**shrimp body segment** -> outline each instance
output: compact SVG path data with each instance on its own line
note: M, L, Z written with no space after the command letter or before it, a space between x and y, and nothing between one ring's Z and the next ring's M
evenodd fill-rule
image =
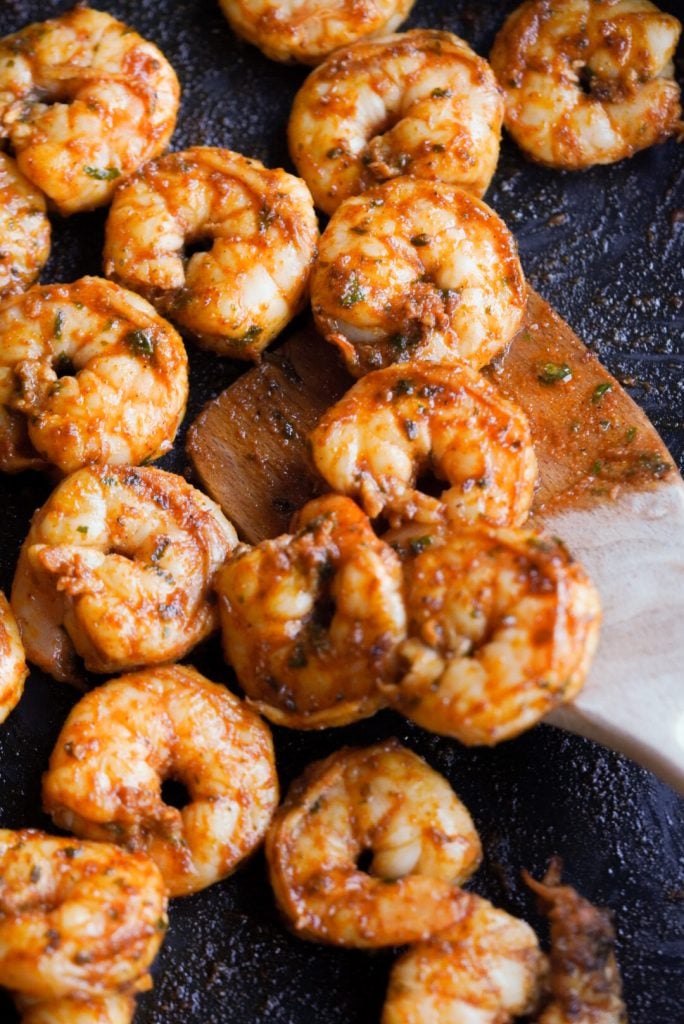
M447 519L472 520L482 516L499 525L521 525L530 510L536 478L536 462L526 415L505 398L480 374L464 365L447 366L418 362L392 366L366 375L335 405L326 412L310 437L314 463L332 489L359 499L371 519L383 513L393 527L410 518L424 523ZM416 479L429 470L449 484L438 499L416 490Z
M131 1024L135 1013L135 996L129 993L116 993L100 997L65 996L57 999L37 1001L29 996L15 996L15 1003L21 1019L21 1024Z
M44 196L21 172L12 158L0 151L0 236L2 243L0 254L0 300L26 289L36 280L49 255L51 231L47 216Z
M266 541L228 561L217 577L224 651L251 703L272 722L296 728L317 728L340 725L371 715L384 704L375 684L390 672L397 645L405 636L405 613L401 591L401 565L394 551L376 537L366 516L350 498L331 495L310 502L296 515L293 534Z
M464 361L478 370L500 352L520 326L526 302L526 287L514 238L499 217L484 202L449 184L403 176L347 200L334 213L320 240L319 258L312 274L311 295L315 320L324 337L338 347L351 373L356 376L394 363L417 359L445 362Z
M547 0L528 0L510 15L497 36L489 59L505 94L505 126L528 157L544 164L571 170L619 161L678 132L681 111L679 86L674 78L673 56L681 30L681 22L646 0L565 0L551 5Z
M193 334L199 344L222 355L254 360L302 307L318 239L318 228L312 199L304 182L282 170L270 170L257 161L220 148L199 147L168 155L148 164L117 190L107 221L104 261L106 275L146 296L163 313ZM197 252L185 259L184 245L211 240L210 250Z
M425 535L409 547L417 554L405 562L408 639L399 647L400 675L397 685L382 683L379 688L397 709L426 729L454 737L467 744L494 744L528 729L555 706L573 698L583 684L597 643L600 614L599 598L589 578L558 540L533 531L474 526Z
M5 595L0 590L0 723L4 721L19 701L23 692L25 680L28 673L23 646L16 621Z
M132 993L150 987L147 970L160 947L167 926L165 885L155 864L145 855L126 852L112 845L49 836L32 830L16 831L0 830L0 984L15 994L40 1002L65 998L98 999L117 992Z
M394 31L408 15L415 0L284 0L220 0L220 5L234 31L261 49L266 56L277 61L296 61L307 64L317 64L333 51L361 39L371 38Z
M461 39L447 32L422 29L359 44L333 55L310 75L296 96L288 128L290 150L293 161L310 188L317 206L330 215L344 199L401 174L447 181L479 197L485 192L496 169L504 107L502 94L490 66Z
M492 906L488 901L471 895L471 910L461 920L438 935L411 947L393 966L380 1024L510 1024L515 1018L534 1009L540 993L540 984L546 973L546 959L540 951L535 933L526 923Z
M85 277L71 284L36 286L0 306L0 467L7 473L54 464L65 474L91 463L136 464L156 458L169 451L183 416L188 394L187 356L180 336L145 300L115 284L96 277Z
M85 468L65 479L36 514L20 553L12 591L12 602L29 659L62 682L78 680L77 653L91 672L111 673L181 658L216 627L219 620L211 589L215 573L237 542L237 535L216 504L177 475L150 468L106 467Z
M66 215L104 205L109 201L118 181L164 149L174 129L180 91L175 73L159 49L108 14L79 5L59 17L31 25L0 41L0 139L8 139L23 174L51 199L59 212Z
M113 680L87 694L72 710L59 737L43 780L43 805L58 826L87 839L117 842L132 850L143 851L156 860L172 897L194 892L226 877L261 842L278 801L278 788L269 726L224 687L210 682L193 669L176 665L152 669ZM190 800L181 810L164 803L160 784L168 777L186 785Z
M275 817L266 839L266 852L276 901L299 937L346 946L366 948L415 942L451 925L468 912L472 897L457 887L475 871L481 855L480 843L469 814L445 779L394 739L363 749L346 748L313 765L295 782ZM367 873L356 865L364 851L373 855Z

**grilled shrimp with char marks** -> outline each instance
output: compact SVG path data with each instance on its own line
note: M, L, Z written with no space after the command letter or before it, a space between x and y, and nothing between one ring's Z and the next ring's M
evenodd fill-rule
M544 164L570 170L618 161L667 138L681 129L680 89L674 78L672 59L681 29L680 21L645 0L529 0L511 14L497 36L489 59L505 94L505 126L527 156Z
M309 186L317 206L330 215L343 200L388 179L403 175L444 180L480 197L485 193L497 165L503 112L503 97L490 66L461 39L447 32L420 29L370 42L363 42L336 53L310 75L295 98L288 129L290 151L295 165Z
M527 292L514 238L499 217L480 200L445 182L400 177L345 201L333 215L320 240L319 257L312 274L311 297L316 324L328 341L338 347L351 373L356 376L394 363L417 359L445 362L463 361L477 369L489 362L507 343L521 324Z
M71 284L36 286L0 306L0 468L9 473L53 464L66 474L90 463L135 464L157 458L170 449L183 416L188 394L187 356L180 336L145 300L115 284L96 277L85 277Z
M215 573L237 542L235 531L215 503L178 476L153 468L104 467L84 468L63 481L36 514L19 556L11 598L29 659L60 681L78 681L77 653L91 672L109 673L179 659L218 626L218 614L211 590Z
M197 147L168 155L148 164L116 191L107 222L104 256L105 274L146 296L161 312L192 333L199 344L222 355L254 360L303 305L319 234L312 199L304 182L284 171L267 169L258 161L227 150L210 147ZM185 258L184 246L211 240L211 247Z
M467 367L411 362L370 373L356 383L344 397L326 412L310 437L315 466L333 490L358 498L369 516L385 515L393 527L405 520L432 522L448 519L471 521L482 516L499 525L520 525L527 516L533 497L537 466L526 416L478 373ZM427 471L449 484L437 499L417 489L417 480Z
M32 24L0 41L0 139L8 139L23 174L50 198L60 213L68 215L108 203L119 179L163 151L174 129L180 91L175 73L159 49L108 14L79 5L56 18Z
M51 231L47 216L44 196L20 171L15 161L6 154L0 152L0 300L26 289L36 280L49 255Z
M468 813L445 779L394 739L363 749L346 748L313 765L293 785L267 833L266 849L271 881L278 904L297 934L302 938L351 947L370 948L418 941L453 924L468 912L473 898L457 887L475 871L481 855L480 842ZM373 854L367 872L356 864L363 853Z

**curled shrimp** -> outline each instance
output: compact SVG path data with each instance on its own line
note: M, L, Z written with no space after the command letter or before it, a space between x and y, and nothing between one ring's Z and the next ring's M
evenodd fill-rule
M16 621L5 595L0 590L0 722L4 721L20 700L23 692L25 680L28 673L23 647Z
M215 572L238 541L234 530L215 503L178 476L154 468L105 467L84 468L64 480L36 514L20 553L11 598L29 660L61 681L79 681L76 654L81 656L90 672L111 673L181 658L218 625L218 616L211 590Z
M50 198L60 213L67 215L108 203L119 179L132 173L138 166L163 151L173 131L179 100L179 88L175 73L159 49L107 13L79 6L57 18L32 24L0 41L0 139L8 139L23 174Z
M145 855L126 852L111 844L86 842L50 836L31 830L0 830L0 985L10 990L39 1022L40 1016L36 1004L58 1001L101 1000L119 993L125 996L150 987L148 969L161 944L167 926L165 886L156 865Z
M331 495L311 501L296 515L292 534L263 542L253 549L238 554L221 569L216 579L225 656L234 669L252 704L274 723L297 728L317 728L341 725L372 714L383 704L375 685L390 669L398 642L405 636L405 614L401 591L401 565L394 551L376 537L365 514L349 498Z
M26 289L36 280L49 255L51 230L47 216L44 196L20 171L15 161L5 153L0 152L0 300Z
M296 933L302 938L354 947L379 947L417 941L453 924L467 913L472 897L457 887L475 871L481 855L479 839L469 815L445 779L394 739L363 749L345 748L310 766L293 785L267 833L266 851L271 881L278 904ZM356 863L363 853L373 853L369 871L361 870Z
M58 826L87 839L116 842L151 856L159 867L172 897L195 892L227 876L262 840L279 797L272 742L268 726L225 687L210 682L193 669L177 665L150 669L113 680L87 694L72 710L58 738L43 783L43 805ZM165 803L161 786L167 778L185 785L190 801L180 810Z
M202 346L235 358L254 359L302 307L318 239L318 229L311 196L304 182L282 170L270 170L257 161L220 148L199 147L167 155L147 165L117 190L107 221L104 259L106 275L145 295L159 310L192 333ZM184 245L211 239L211 248L184 258Z
M511 14L497 36L489 59L505 94L505 126L526 155L541 163L570 170L618 161L669 137L679 129L681 111L678 86L674 78L672 59L681 29L681 22L646 0L564 0L552 4L547 0L528 0Z
M540 950L535 933L526 923L493 906L484 899L471 895L469 912L458 922L437 935L411 947L393 966L380 1024L509 1024L517 1015L529 1013L535 1008L546 972L546 960Z
M583 685L598 638L600 607L597 593L583 569L572 558L559 540L534 531L474 526L415 536L406 548L405 577L408 637L400 646L398 683L383 682L378 686L394 707L426 729L456 738L467 744L495 744L532 726L553 707L572 699Z
M356 376L395 362L418 359L448 362L460 360L480 369L506 345L521 323L526 301L526 287L513 236L495 213L480 200L445 182L400 177L345 201L333 215L320 240L319 258L312 275L311 296L316 324L327 339L339 348L350 372Z
M169 451L183 416L188 394L187 356L180 336L145 300L115 284L96 277L85 277L71 284L38 286L5 302L0 308L0 467L7 473L54 464L65 474L91 463L136 464L156 458Z
M542 882L535 881L527 872L523 872L524 880L540 898L542 908L549 918L551 935L551 974L550 978L551 1000L539 1018L539 1024L570 1024L575 1021L584 1024L626 1024L627 1018L621 991L621 979L614 952L615 936L609 912L592 905L570 886L560 884L560 861L554 860Z
M333 51L358 39L373 37L394 31L407 16L415 0L285 0L220 0L220 5L234 31L258 47L270 58L277 61L296 61L308 64L317 64Z
M383 514L393 527L408 519L429 523L443 519L472 520L482 516L499 525L521 525L530 510L536 478L536 462L526 415L497 392L496 388L467 366L448 366L419 362L397 365L370 373L356 383L344 397L325 413L310 438L315 465L332 489L359 499L370 518ZM429 471L449 485L437 499L416 489L416 480Z
M330 215L343 200L381 182L404 174L429 179L440 179L459 186L479 197L485 192L497 166L504 100L491 68L463 40L447 32L419 29L360 44L334 54L308 77L295 98L288 129L290 150L294 163L309 186L317 206Z

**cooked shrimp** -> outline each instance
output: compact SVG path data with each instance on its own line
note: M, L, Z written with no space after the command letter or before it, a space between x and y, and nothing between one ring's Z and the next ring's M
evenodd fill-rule
M536 462L526 415L504 397L478 373L465 366L448 366L426 363L406 363L370 373L355 384L339 402L326 412L310 437L315 466L333 490L358 498L369 516L385 515L394 527L407 518L429 523L443 519L472 520L484 516L498 525L522 525L530 509L536 478ZM449 484L438 500L416 489L416 479L429 470Z
M549 917L551 929L551 971L550 984L552 999L539 1018L539 1024L626 1024L627 1018L621 991L621 980L614 953L615 935L609 913L594 906L569 886L560 884L560 863L554 860L542 883L522 872L527 884L540 896L542 907Z
M330 215L344 199L376 184L403 174L450 182L479 197L485 193L497 165L504 101L492 70L463 40L447 32L420 29L370 42L363 42L333 55L308 77L295 99L289 124L289 144L293 161L310 188L317 206Z
M195 892L227 876L261 842L279 798L272 741L267 724L224 687L210 682L190 667L166 666L120 677L90 692L72 710L59 736L43 781L43 803L57 826L89 839L113 841L150 855L159 867L172 897ZM180 810L163 802L162 782L170 778L186 786L190 801Z
M535 933L526 923L494 907L487 901L471 895L470 911L460 921L435 937L411 947L394 965L380 1024L508 1024L518 1015L528 1013L534 1009L540 995L540 984L546 972L546 959L540 951Z
M37 1001L25 995L14 999L21 1018L21 1024L129 1024L133 1019L135 1011L135 999L133 995L116 993L107 996L82 998L74 997L63 997L58 999Z
M434 732L455 737L465 744L495 744L532 726L554 706L572 699L583 685L598 638L600 611L598 596L590 580L557 539L529 530L474 527L428 533L411 543L405 565L408 639L399 646L400 674L397 685L382 681L379 688L395 707L418 724Z
M257 161L223 149L199 146L183 152L170 154L148 164L117 190L107 222L104 258L106 275L145 295L160 310L192 333L202 346L235 358L254 359L302 307L318 239L318 229L312 198L304 182L282 170L270 170ZM211 240L210 251L196 252L186 260L184 245Z
M23 692L25 679L28 674L22 642L16 622L10 606L4 594L0 590L0 722L4 721L20 700Z
M455 923L468 912L473 898L457 887L475 871L481 855L479 839L469 815L445 779L394 739L363 749L345 748L314 764L293 785L268 832L265 850L277 902L299 937L351 947L377 947L418 941ZM363 853L373 853L368 872L356 864Z
M297 61L307 64L317 64L334 50L363 38L370 38L394 31L407 16L415 0L285 0L220 0L221 7L234 31L261 49L266 56L277 61Z
M180 91L175 73L159 49L107 13L79 6L59 17L31 25L0 41L0 139L7 139L14 150L21 172L50 198L60 213L67 215L108 203L119 179L132 173L138 166L163 151L174 129Z
M65 474L91 463L136 464L158 458L170 449L184 413L188 392L187 356L180 336L145 300L115 284L96 277L85 277L71 284L36 286L0 306L0 467L7 473L54 464Z
M0 151L0 300L24 290L36 280L49 255L51 234L44 197L19 170L15 161Z
M273 722L299 729L341 725L372 714L383 704L375 684L390 671L397 645L405 637L405 612L401 592L401 565L394 551L376 537L367 518L350 498L330 495L309 502L298 514L293 524L294 534L264 541L253 549L235 555L221 570L216 579L225 655L253 705Z
M528 0L512 13L497 36L489 59L505 93L505 125L525 154L540 163L571 170L618 161L673 135L680 127L681 108L672 59L681 29L681 22L646 0Z
M349 370L356 376L394 362L420 358L444 363L460 360L478 368L490 361L505 345L520 325L526 301L526 286L513 237L498 216L481 201L446 183L406 177L395 179L344 202L333 215L321 238L319 257L312 276L311 293L315 321L326 338L340 349Z
M20 553L11 598L29 659L60 681L78 681L79 673L75 655L80 655L91 672L112 673L181 658L218 625L218 613L210 591L215 573L237 541L235 532L216 504L180 477L154 468L105 467L84 468L63 481L36 514Z
M150 987L148 969L160 946L167 926L165 886L156 866L147 856L126 852L112 845L49 836L33 830L0 830L0 984L28 1003L66 999L100 999L109 995L133 993Z

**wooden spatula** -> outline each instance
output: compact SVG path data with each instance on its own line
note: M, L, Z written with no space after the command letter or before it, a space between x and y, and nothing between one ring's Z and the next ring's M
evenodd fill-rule
M590 572L600 591L604 612L601 640L588 682L575 702L552 713L548 721L623 751L684 793L684 485L661 439L644 414L542 297L531 291L524 324L502 359L487 371L506 394L526 410L531 422L540 470L540 483L533 511L534 520L562 538ZM202 484L250 544L286 531L292 511L326 488L310 461L307 438L325 408L338 399L353 383L334 351L309 326L298 333L209 404L190 428L187 451Z

